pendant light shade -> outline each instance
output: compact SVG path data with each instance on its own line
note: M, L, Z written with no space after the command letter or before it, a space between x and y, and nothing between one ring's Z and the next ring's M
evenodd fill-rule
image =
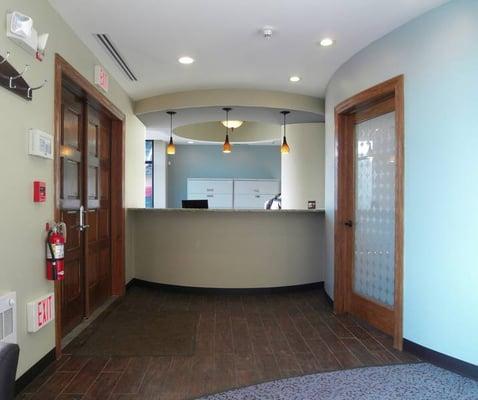
M168 145L167 148L167 154L170 155L174 155L175 153L175 146L171 137Z
M290 152L290 148L287 142L286 135L286 116L291 112L287 111L281 111L281 113L283 116L283 138L281 147L280 152L281 150L281 154L287 154Z
M288 154L290 152L290 148L287 142L286 137L283 137L283 141L281 147L281 154Z
M167 147L167 154L170 155L174 155L175 153L175 146L173 140L172 133L173 135L173 116L177 113L173 111L168 111L167 114L170 115L170 139L169 143Z
M223 145L223 153L228 154L232 152L232 146L229 141L229 135L228 137L229 127L229 120L228 115L229 117L229 111L231 111L231 108L227 107L226 107L222 110L226 112L226 124L223 125L226 127L226 132L225 141Z
M223 153L227 153L225 154L231 153L232 149L232 147L229 141L228 133L227 135L226 133L225 143L224 141L223 148Z

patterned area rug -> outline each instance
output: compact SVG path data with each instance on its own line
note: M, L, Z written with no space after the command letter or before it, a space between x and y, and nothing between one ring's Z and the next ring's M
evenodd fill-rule
M247 387L204 397L203 400L335 400L355 400L359 399L376 400L443 400L447 399L474 400L478 399L478 382L461 376L427 363L361 368L323 373L279 380Z

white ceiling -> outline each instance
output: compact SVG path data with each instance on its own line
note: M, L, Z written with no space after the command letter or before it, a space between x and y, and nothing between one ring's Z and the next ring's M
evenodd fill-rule
M400 25L437 6L447 2L442 0L135 0L49 0L79 36L109 70L134 100L155 95L185 90L227 88L239 88L277 90L323 97L327 83L336 69L356 52ZM92 33L107 33L140 81L130 82L99 45ZM319 47L318 41L327 35L336 40L336 44L328 48ZM271 39L264 39L259 30L266 25L274 27L275 32ZM193 65L179 65L177 58L187 54L197 60ZM295 84L288 82L289 75L301 75L302 80Z

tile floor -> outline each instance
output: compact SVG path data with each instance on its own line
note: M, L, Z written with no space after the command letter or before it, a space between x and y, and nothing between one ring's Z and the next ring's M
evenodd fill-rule
M192 399L205 394L223 391L228 389L281 378L318 372L356 367L419 361L414 355L392 349L391 338L350 317L335 317L323 291L319 289L276 294L227 295L207 294L190 294L166 290L132 287L124 300L131 307L152 307L159 310L189 310L199 313L195 350L193 356L130 357L124 358L82 357L66 354L47 369L16 398L26 400L71 399L134 400L155 400Z

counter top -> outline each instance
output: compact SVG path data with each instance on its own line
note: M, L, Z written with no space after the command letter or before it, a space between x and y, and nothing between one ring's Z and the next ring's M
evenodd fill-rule
M161 213L181 212L182 213L224 213L250 213L273 214L303 213L325 213L325 209L317 209L313 210L303 209L273 210L255 209L192 209L170 208L128 208L127 211L143 211Z

